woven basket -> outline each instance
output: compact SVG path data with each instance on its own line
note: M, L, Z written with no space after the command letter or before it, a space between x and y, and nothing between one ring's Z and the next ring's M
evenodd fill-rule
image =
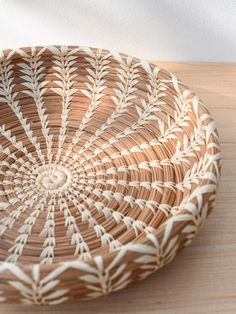
M182 248L189 244L213 207L217 184L219 179L220 155L217 131L213 120L196 95L173 75L151 64L132 57L103 50L83 47L51 46L4 51L0 55L0 256L0 302L19 302L29 304L54 304L94 298L122 289L130 283L144 278L171 261Z

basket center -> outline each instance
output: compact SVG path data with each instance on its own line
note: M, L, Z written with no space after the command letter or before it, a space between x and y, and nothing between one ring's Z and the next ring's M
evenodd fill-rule
M52 164L47 164L49 165L44 165L39 167L37 170L37 185L49 192L54 192L61 191L68 187L71 184L73 177L72 173L66 168L60 165Z

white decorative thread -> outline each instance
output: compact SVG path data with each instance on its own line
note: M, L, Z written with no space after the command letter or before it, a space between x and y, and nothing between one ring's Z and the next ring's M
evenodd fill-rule
M40 234L40 236L45 238L44 244L43 245L44 249L42 251L40 257L42 265L43 264L51 264L53 263L54 253L54 249L56 245L55 223L55 207L56 203L55 194L52 194L48 202L47 209L48 212L44 226Z
M45 86L49 83L46 81L39 82L44 78L43 70L45 69L42 66L43 62L39 60L46 48L43 48L37 52L35 48L31 48L31 54L27 54L24 50L18 50L18 52L22 57L25 62L18 65L21 67L21 72L25 74L21 78L25 81L21 84L28 88L28 90L24 90L24 93L28 95L34 99L41 124L42 132L45 138L46 143L48 152L48 159L50 163L52 159L52 144L53 136L50 132L47 119L49 117L45 113L46 111L43 96L46 91L46 87Z
M85 52L87 53L88 57L84 58L92 65L93 69L87 68L89 74L87 77L90 83L85 83L86 89L82 89L81 91L85 96L89 98L90 104L81 121L79 127L74 136L72 140L73 146L69 148L66 158L64 161L65 162L70 155L74 146L77 145L87 126L90 121L95 113L96 109L98 108L101 103L102 97L106 96L103 92L106 88L105 84L106 82L105 78L108 73L109 66L110 60L109 62L110 53L102 56L102 50L97 50L96 54L89 48L84 48Z
M11 254L7 257L6 262L16 263L20 257L23 253L23 251L27 243L29 236L32 232L32 230L35 225L38 218L40 214L43 210L45 206L45 199L43 196L40 200L38 195L33 197L35 208L35 210L31 212L30 216L27 217L22 225L18 230L20 234L14 241L14 245L7 251ZM13 225L18 217L27 209L26 205L23 211L22 209L16 216L16 212L14 216L15 220L12 220L10 228L12 228ZM11 214L13 213L15 212L11 212ZM11 218L10 215L9 218Z
M60 267L59 269L50 273L42 279L40 277L40 265L34 265L32 269L32 278L25 273L17 266L13 264L9 263L5 263L2 265L0 265L0 273L5 270L9 271L9 272L15 276L16 280L12 281L8 281L8 284L16 289L20 294L22 298L20 300L23 304L30 305L43 305L47 304L50 305L59 304L66 301L69 298L66 295L69 290L67 289L60 289L54 290L60 282L57 278L66 268L65 266Z
M40 144L37 140L37 137L33 135L31 128L31 124L27 123L27 119L22 115L21 109L19 105L19 101L15 99L19 93L13 91L15 84L13 84L14 78L12 77L13 71L13 66L11 63L11 58L14 52L10 53L5 57L3 53L1 53L0 58L0 101L8 104L18 119L22 126L26 134L35 148L36 151L41 161L44 162L44 156L40 148Z
M76 246L74 254L75 256L79 256L79 259L83 260L87 260L91 258L90 250L87 244L84 240L82 234L81 234L75 218L71 213L68 207L67 202L65 198L61 196L59 200L58 199L60 210L64 212L65 227L67 227L67 235L71 235L71 245L75 245Z
M74 72L78 69L75 66L77 56L76 55L80 48L74 48L76 49L69 50L67 46L62 46L58 48L52 46L47 48L54 54L54 58L53 63L56 65L52 68L57 72L56 75L59 80L54 82L59 86L51 89L62 98L62 102L61 125L59 135L58 144L58 148L56 158L57 163L60 159L61 154L63 145L66 139L66 132L69 122L70 107L73 99L73 95L78 92L79 89L73 88L77 74Z

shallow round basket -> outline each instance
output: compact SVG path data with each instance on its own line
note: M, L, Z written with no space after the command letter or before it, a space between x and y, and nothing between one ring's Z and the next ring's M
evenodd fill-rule
M171 261L182 248L189 244L213 207L217 184L219 179L220 155L217 131L213 120L196 95L172 74L156 66L132 57L104 50L84 47L48 46L3 51L0 56L0 302L19 302L27 304L54 304L94 298L122 289L130 283L144 278Z

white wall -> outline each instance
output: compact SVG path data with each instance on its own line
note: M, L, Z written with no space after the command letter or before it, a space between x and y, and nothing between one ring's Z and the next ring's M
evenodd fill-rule
M219 61L228 62L236 62L236 0L230 0L96 0L0 0L0 49L13 48L32 45L47 44L65 44L84 45L107 48L151 60Z

